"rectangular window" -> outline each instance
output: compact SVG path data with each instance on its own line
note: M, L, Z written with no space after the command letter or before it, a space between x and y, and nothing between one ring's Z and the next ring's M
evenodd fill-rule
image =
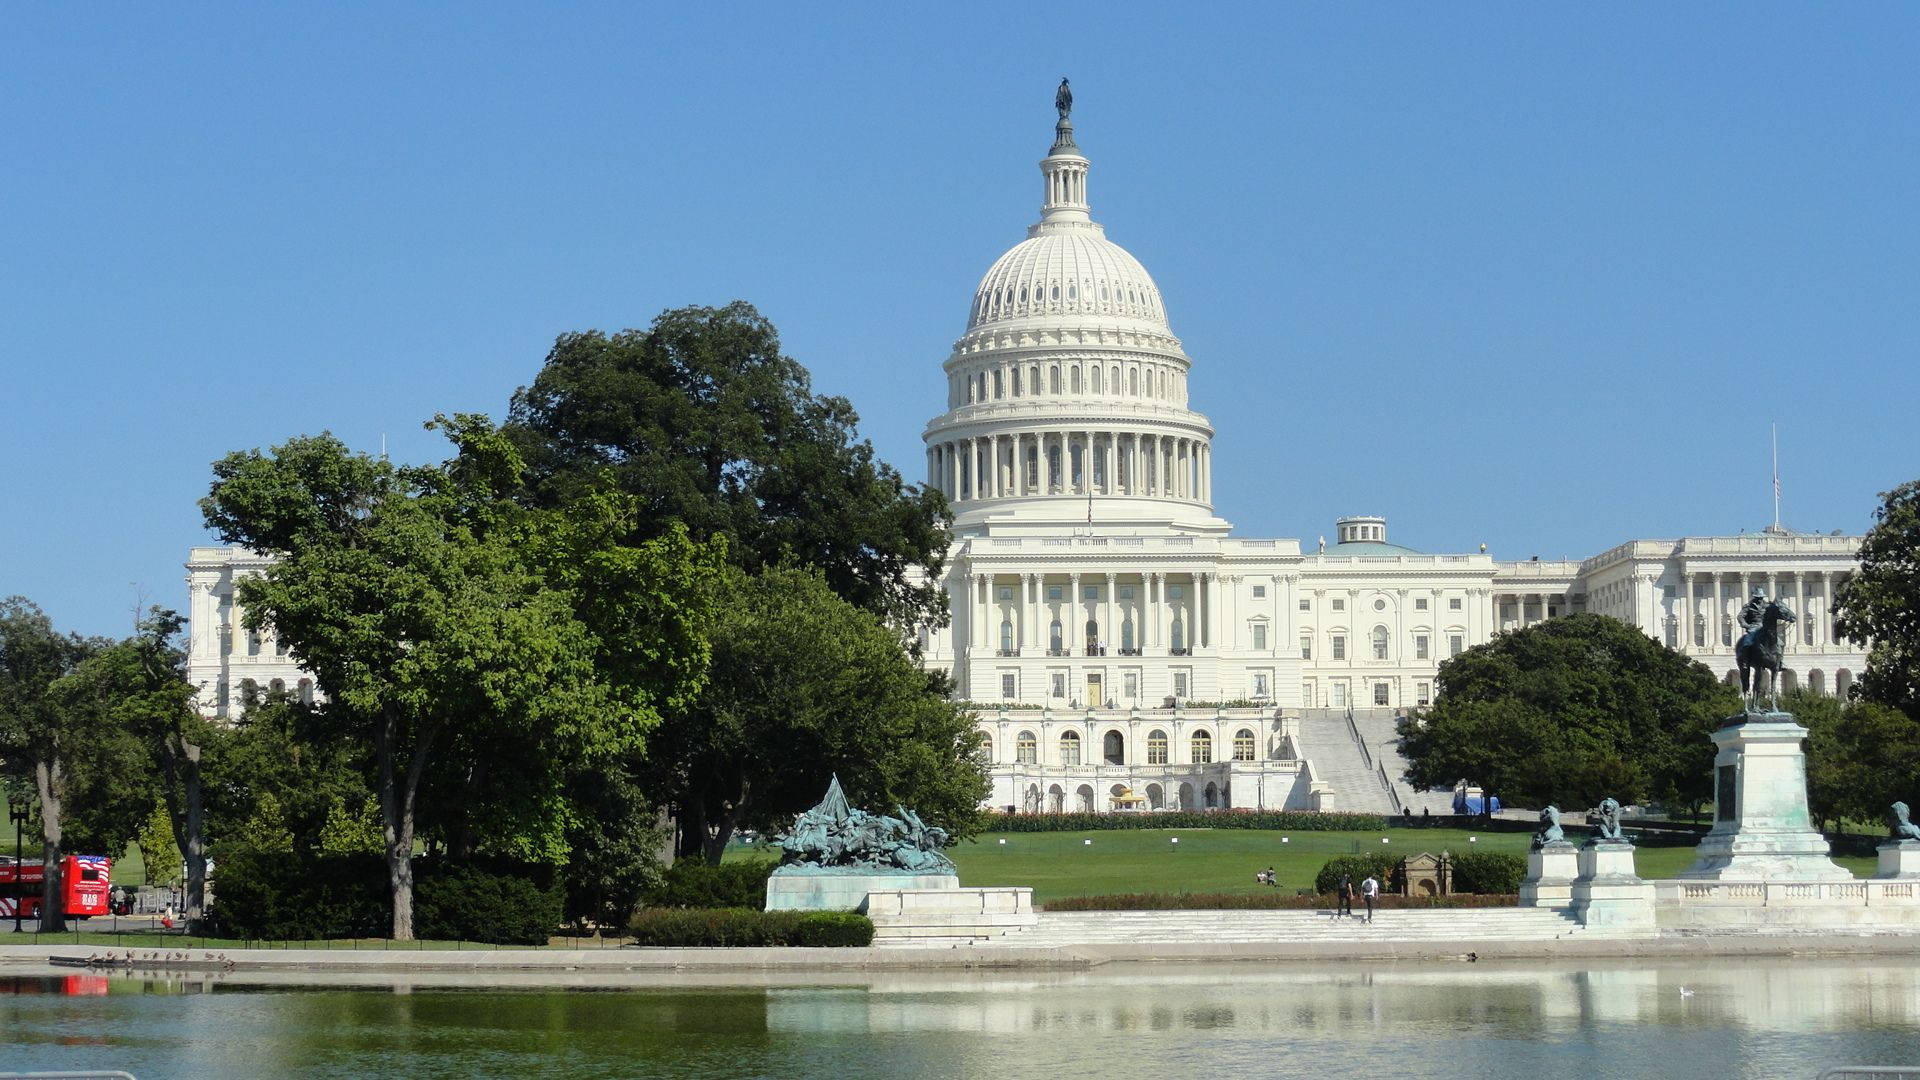
M1305 680L1302 684L1302 705L1309 708L1315 707L1315 683L1311 680Z
M1012 701L1017 699L1017 675L1013 673L1003 673L1001 677L1001 695L1003 701Z
M1254 585L1252 588L1252 596L1257 599L1266 597L1266 586L1262 585Z
M1336 611L1345 611L1344 598L1336 598L1331 601L1331 610Z
M1060 586L1047 586L1047 598L1052 601L1058 601L1063 599L1063 588Z
M1303 611L1311 611L1311 605L1312 603L1310 599L1300 599L1298 602L1298 610Z
M1133 586L1118 586L1118 597L1123 600L1130 600L1134 598L1135 590Z
M1420 706L1425 706L1430 704L1431 689L1431 684L1427 682L1419 682L1417 685L1417 699L1416 704Z
M1464 650L1464 640L1462 635L1454 634L1449 637L1450 656L1459 656Z
M1346 640L1344 635L1331 635L1331 659L1336 660L1345 660L1345 646Z
M1449 598L1449 610L1457 611L1462 609L1462 600L1459 598Z
M1184 586L1178 585L1170 585L1166 588L1170 599L1181 599L1184 595Z
M1138 681L1140 677L1134 672L1126 672L1123 677L1124 695L1130 699L1138 698L1139 693Z
M1066 695L1066 675L1062 673L1054 673L1052 677L1052 697L1058 699L1064 699Z
M1082 596L1086 600L1099 600L1100 588L1097 586L1083 586Z
M1185 699L1188 695L1188 677L1186 672L1174 672L1173 677L1173 694L1176 698Z
M1013 589L1009 586L1000 586L997 591L998 600L1009 601L1013 598Z
M1252 644L1255 651L1264 651L1267 647L1267 626L1263 623L1257 623L1252 628Z
M1312 660L1312 636L1303 634L1300 639L1300 655L1303 660Z
M1389 683L1379 682L1374 685L1373 702L1375 706L1385 706L1389 704Z
M1269 695L1269 687L1268 676L1264 674L1256 674L1253 678L1253 696L1257 699L1266 699Z
M1373 659L1377 661L1383 661L1388 659L1388 642L1385 630L1381 629L1375 634L1373 642Z
M1421 611L1428 610L1428 599L1424 598L1416 598L1415 603L1415 609Z
M1424 660L1429 659L1429 639L1427 635L1423 634L1415 635L1415 651L1416 659Z
M1347 685L1343 682L1337 682L1331 685L1331 698L1330 705L1335 708L1344 708L1347 704Z

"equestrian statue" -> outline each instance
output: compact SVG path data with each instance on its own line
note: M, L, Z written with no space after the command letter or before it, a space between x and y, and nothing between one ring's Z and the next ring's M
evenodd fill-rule
M1792 611L1780 599L1768 600L1763 589L1756 588L1738 616L1744 632L1736 644L1735 654L1747 711L1754 711L1764 702L1775 712L1778 708L1778 685L1782 662L1781 624L1797 621ZM1768 673L1766 689L1762 691L1759 686L1761 670Z

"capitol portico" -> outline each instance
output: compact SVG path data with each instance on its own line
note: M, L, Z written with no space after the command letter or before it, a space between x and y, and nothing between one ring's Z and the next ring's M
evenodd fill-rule
M1239 538L1214 511L1211 423L1189 401L1190 359L1172 330L1161 291L1144 267L1091 218L1089 168L1064 109L1043 161L1040 220L983 275L946 364L946 408L925 427L927 481L945 492L956 515L945 579L953 623L921 634L926 663L950 671L960 695L976 705L992 758L992 807L1022 810L1217 807L1383 810L1445 804L1443 799L1400 788L1393 714L1430 703L1441 662L1499 633L1579 610L1618 617L1734 681L1735 616L1752 588L1785 598L1800 618L1788 631L1782 685L1843 694L1865 663L1865 650L1833 633L1831 597L1856 567L1860 536L1798 534L1777 527L1740 535L1626 541L1583 561L1500 561L1483 552L1428 554L1393 544L1385 516L1357 514L1333 522L1332 542ZM228 716L248 683L314 692L274 643L245 634L232 599L235 580L265 564L231 548L194 548L189 566L193 625L189 676L201 685L203 710Z

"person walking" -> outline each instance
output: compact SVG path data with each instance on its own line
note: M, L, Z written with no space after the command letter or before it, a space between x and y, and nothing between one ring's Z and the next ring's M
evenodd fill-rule
M1352 902L1354 889L1350 874L1342 873L1338 888L1338 904L1335 917L1352 916L1353 912Z
M1379 882L1370 874L1362 883L1361 888L1367 912L1366 920L1369 924L1373 919L1376 898L1379 891Z

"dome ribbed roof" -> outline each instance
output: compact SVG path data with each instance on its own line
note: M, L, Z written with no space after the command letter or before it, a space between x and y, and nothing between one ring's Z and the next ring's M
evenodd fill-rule
M968 330L1011 319L1091 316L1103 324L1130 320L1144 323L1155 332L1171 333L1157 288L1142 264L1122 247L1105 238L1098 226L1036 227L1035 233L1003 254L984 275L976 292L968 325Z

